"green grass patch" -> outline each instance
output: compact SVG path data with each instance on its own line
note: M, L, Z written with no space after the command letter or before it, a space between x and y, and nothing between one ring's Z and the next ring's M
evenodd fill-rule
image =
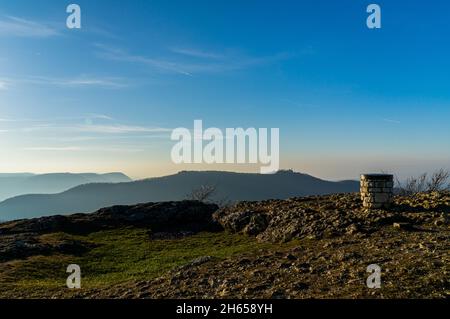
M219 259L223 259L235 255L272 247L275 245L259 243L253 238L224 232L216 233L201 233L187 238L168 240L150 240L145 229L128 228L94 233L87 236L74 236L60 233L42 236L41 241L49 243L56 243L63 240L76 240L95 245L93 249L80 256L57 255L47 256L34 256L27 259L0 264L0 286L9 287L14 290L31 289L38 291L42 289L57 289L65 287L67 275L66 268L69 264L78 264L81 268L83 289L100 288L132 280L151 280L178 266L188 263L194 259L203 256L211 256Z

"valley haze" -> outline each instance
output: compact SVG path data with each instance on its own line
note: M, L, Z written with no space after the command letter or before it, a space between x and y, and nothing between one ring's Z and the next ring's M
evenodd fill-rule
M48 194L61 192L79 185L91 183L107 183L128 182L132 179L122 173L113 173L100 174L92 173L53 173L43 174L21 173L6 173L0 174L0 201L13 197L26 194Z

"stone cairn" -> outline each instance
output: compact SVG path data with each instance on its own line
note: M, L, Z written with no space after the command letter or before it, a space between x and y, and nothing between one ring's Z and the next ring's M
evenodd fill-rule
M365 208L373 209L388 208L391 206L393 195L393 188L394 184L393 179L393 175L381 174L365 174L361 175L360 186L361 199Z

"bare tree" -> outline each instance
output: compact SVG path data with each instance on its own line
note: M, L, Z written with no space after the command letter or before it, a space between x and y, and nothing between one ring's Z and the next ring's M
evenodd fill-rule
M450 177L450 172L444 169L440 169L432 174L430 178L428 178L428 174L425 173L417 177L409 177L403 184L396 177L397 183L397 188L399 191L400 195L408 196L423 192L427 192L438 191L443 190L450 187L450 185L446 186L446 184Z
M216 204L219 208L223 208L231 206L234 203L226 197L222 198L217 198L217 185L201 185L200 187L193 189L191 193L186 198L190 200L194 200L207 203L211 203Z
M438 191L449 187L450 185L445 185L450 177L450 172L443 169L439 169L441 170L435 172L432 176L430 180L427 184L428 190L431 191Z
M406 180L405 189L406 193L409 194L413 194L417 193L424 192L426 191L427 179L427 173L425 173L417 177L411 177Z
M192 190L192 192L188 195L188 199L202 202L206 202L212 198L216 193L217 189L217 187L213 185L201 185L201 186L197 188Z

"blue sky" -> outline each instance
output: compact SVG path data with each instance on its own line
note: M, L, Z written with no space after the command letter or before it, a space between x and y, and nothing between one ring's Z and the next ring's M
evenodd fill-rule
M122 171L136 178L167 174L183 169L228 169L242 171L259 171L254 166L177 166L170 161L170 130L177 127L192 128L194 119L202 119L205 127L280 127L281 166L331 179L356 178L360 172L390 171L403 176L450 166L450 41L450 4L444 1L376 1L382 8L382 30L369 30L366 26L368 1L345 0L339 1L123 1L116 0L74 1L82 8L82 30L66 29L66 7L70 2L58 0L18 1L0 0L0 172L51 172L55 171L92 172Z

